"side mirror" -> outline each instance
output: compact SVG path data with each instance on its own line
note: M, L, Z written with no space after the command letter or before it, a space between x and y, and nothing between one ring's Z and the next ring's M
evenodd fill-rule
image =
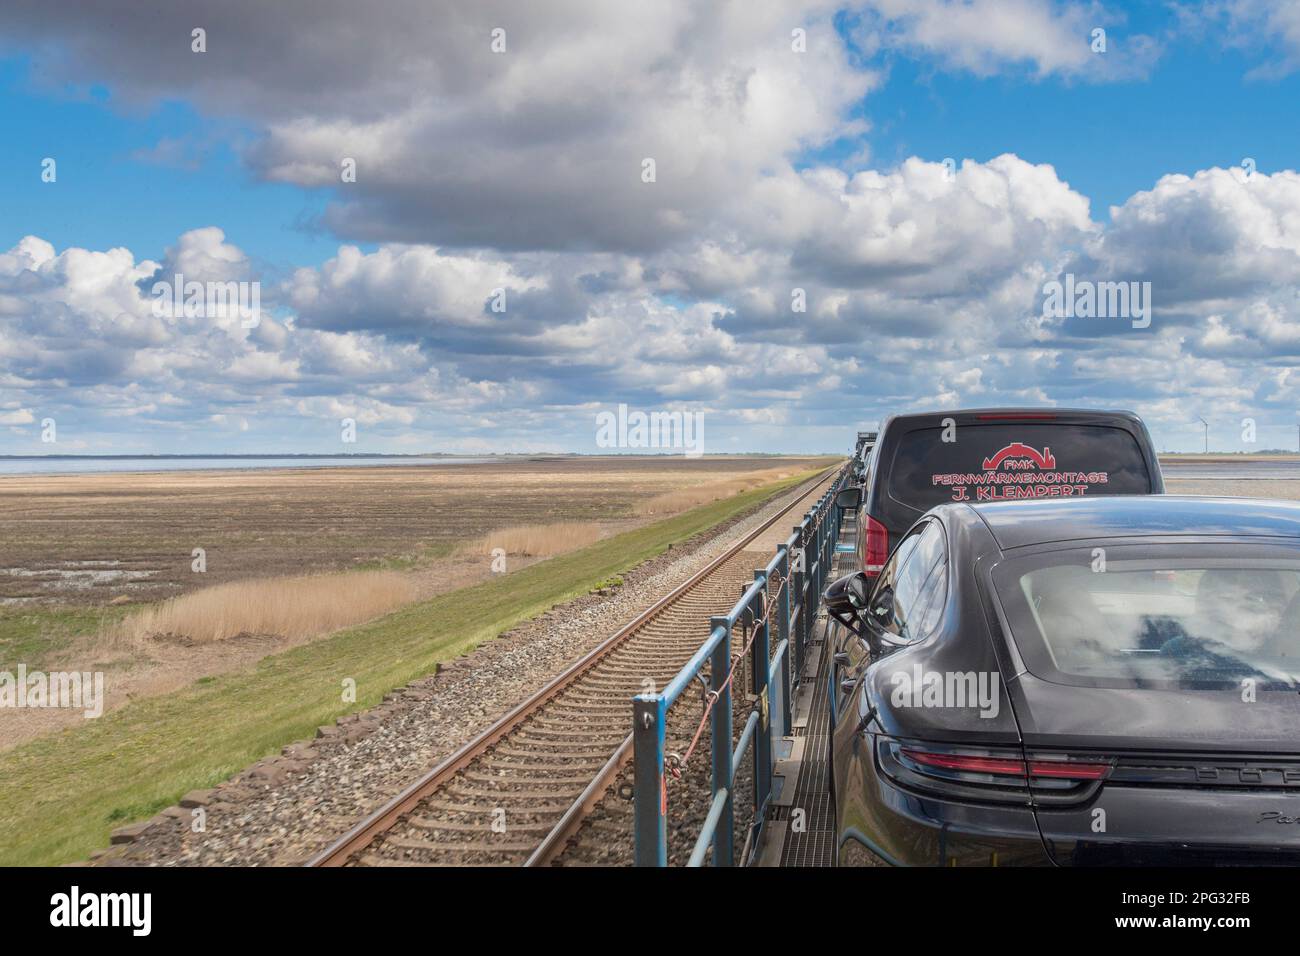
M870 585L864 572L856 572L837 579L826 590L823 595L823 601L828 614L855 634L862 635L860 614L867 606L870 593Z
M837 494L835 499L835 503L838 508L847 510L859 508L861 498L861 487L854 486L841 489Z

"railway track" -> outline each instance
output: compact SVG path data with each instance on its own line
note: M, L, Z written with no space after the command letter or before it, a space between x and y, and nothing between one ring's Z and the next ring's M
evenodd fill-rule
M548 864L561 852L586 815L601 799L631 756L630 699L650 681L660 688L683 666L706 637L709 616L726 612L753 577L754 562L745 548L779 520L802 516L823 493L834 475L828 472L809 482L793 502L569 668L312 859L308 866L500 866Z

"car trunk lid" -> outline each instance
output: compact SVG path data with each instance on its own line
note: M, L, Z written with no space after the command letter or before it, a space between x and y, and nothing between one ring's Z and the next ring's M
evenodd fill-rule
M1041 776L1031 779L1030 791L1045 846L1054 861L1062 865L1232 863L1247 864L1300 863L1300 695L1289 689L1263 689L1253 695L1229 690L1076 687L1050 683L1026 674L1014 682L1013 707L1021 726L1027 760L1032 765L1047 755L1106 763L1110 769L1098 781L1060 781Z

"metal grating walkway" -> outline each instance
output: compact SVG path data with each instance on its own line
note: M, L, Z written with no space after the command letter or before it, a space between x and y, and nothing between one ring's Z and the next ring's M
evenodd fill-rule
M804 677L811 680L811 703L803 733L805 740L793 800L784 816L788 822L784 836L779 865L783 867L828 867L834 865L834 822L831 817L830 796L827 789L827 755L829 746L827 669L829 656L827 640L828 629L840 627L824 617L819 620L807 658L810 663ZM852 552L835 554L833 578L854 571L856 555ZM855 538L855 524L846 518L846 527L841 531L840 544L853 545ZM792 825L794 811L803 809L806 829L797 833Z

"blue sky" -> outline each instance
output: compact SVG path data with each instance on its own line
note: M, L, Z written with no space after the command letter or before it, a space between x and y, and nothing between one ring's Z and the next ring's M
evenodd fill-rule
M313 225L324 202L315 192L290 184L258 182L239 164L238 147L255 139L256 131L236 119L208 120L183 100L171 100L137 109L123 109L112 98L111 86L96 84L85 90L69 85L53 89L32 80L31 57L17 54L0 61L0 113L7 117L7 145L0 155L0 207L6 210L0 243L9 248L39 225L39 234L61 248L68 246L103 249L121 244L142 255L157 257L185 231L210 224L217 209L224 229L240 237L249 253L281 268L316 263L337 249L338 239ZM48 155L58 158L59 189L32 189L32 173ZM160 143L186 143L186 149L172 158L152 158Z
M441 4L396 3L381 16L363 17L342 1L272 18L250 1L182 12L147 2L114 20L92 3L71 3L57 21L21 0L0 13L0 109L8 121L0 168L0 330L0 453L594 450L594 415L618 404L704 412L713 452L839 450L858 425L897 410L955 405L1082 404L1130 406L1148 418L1162 448L1198 447L1196 414L1214 414L1212 445L1244 451L1242 421L1257 422L1260 447L1293 443L1297 416L1300 124L1300 13L1294 3L1081 4L1043 0L761 4L748 13L670 3L652 13L614 3L601 12L492 0L468 16ZM1067 271L1095 281L1152 282L1152 329L1059 322L1042 313L1042 284ZM260 326L155 314L150 284L179 270L201 281L258 282L265 309ZM57 449L39 439L44 417L66 423ZM360 423L357 447L338 447L342 419ZM496 55L484 38L504 23L512 44ZM951 195L938 188L946 156L959 163ZM206 23L208 52L191 49L193 24ZM357 183L339 181L341 158L357 159ZM1106 53L1088 50L1093 26L1107 29ZM808 30L807 51L789 49L791 26ZM1255 160L1258 177L1234 186L1245 156ZM40 162L57 159L57 183L40 182ZM639 177L645 155L659 163L654 183ZM808 311L791 311L793 289L803 290Z
M904 60L894 61L885 88L872 104L877 130L866 138L878 163L889 165L910 156L988 159L1007 150L1033 163L1050 163L1065 181L1092 200L1094 218L1106 219L1110 205L1122 204L1133 192L1151 188L1163 174L1237 165L1246 157L1254 157L1261 172L1294 168L1300 149L1300 124L1281 121L1300 100L1300 75L1271 82L1245 79L1251 64L1239 51L1219 51L1200 43L1169 51L1148 79L1095 86L1058 78L1037 81L1001 76L982 78L934 71L933 63Z

